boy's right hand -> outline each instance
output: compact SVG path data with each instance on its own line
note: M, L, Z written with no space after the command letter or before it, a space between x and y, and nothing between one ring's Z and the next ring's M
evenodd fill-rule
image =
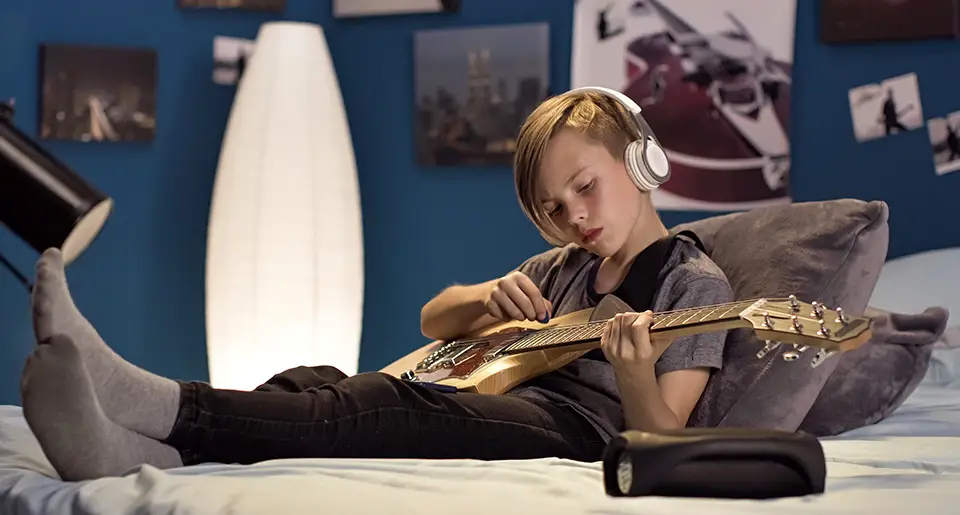
M542 294L530 278L521 272L514 271L494 281L485 301L485 308L490 315L502 321L521 320L539 321L545 323L551 318L552 304Z

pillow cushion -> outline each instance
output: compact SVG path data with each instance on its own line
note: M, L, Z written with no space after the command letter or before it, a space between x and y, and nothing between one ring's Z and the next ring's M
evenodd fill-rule
M872 319L872 338L864 345L843 355L819 396L798 429L819 436L831 436L881 421L899 407L927 376L935 344L944 333L948 318L948 311L941 307L930 307L917 314L892 313L868 307L864 314Z
M738 300L766 297L785 297L792 294L807 302L818 301L830 308L840 307L851 315L863 315L886 257L889 237L887 204L881 201L864 202L853 198L824 201L795 203L718 216L676 226L673 231L691 230L701 239L708 254L727 276ZM760 358L756 355L763 346L751 329L734 329L727 338L723 368L713 374L688 425L716 427L759 427L789 431L798 429L843 355L835 355L815 368L809 365L817 350L811 347L795 361L784 361L783 352L794 347L783 345Z

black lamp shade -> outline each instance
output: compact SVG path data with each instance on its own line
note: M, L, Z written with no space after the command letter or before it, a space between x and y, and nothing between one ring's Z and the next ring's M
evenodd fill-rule
M15 127L9 118L0 113L0 221L39 253L53 247L61 249L65 263L70 263L83 253L96 237L112 211L113 203L111 199L82 179L79 175L42 148Z

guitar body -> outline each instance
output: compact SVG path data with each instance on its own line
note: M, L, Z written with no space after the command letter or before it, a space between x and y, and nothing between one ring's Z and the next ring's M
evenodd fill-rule
M547 324L525 321L513 321L497 324L455 340L447 341L438 340L423 346L383 368L381 372L400 378L455 387L460 391L488 394L501 394L534 377L563 367L588 352L599 347L597 339L562 346L509 354L502 353L509 346L534 333L545 329L581 325L592 321L612 318L616 313L630 311L630 307L613 295L608 295L594 308L574 312L551 319Z

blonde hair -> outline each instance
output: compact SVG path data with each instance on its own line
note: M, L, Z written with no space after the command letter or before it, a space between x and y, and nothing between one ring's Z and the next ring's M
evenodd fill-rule
M545 150L554 135L566 128L576 130L592 141L602 144L615 159L622 162L627 145L636 137L637 131L630 115L620 103L604 94L593 92L569 92L546 99L526 119L519 131L514 159L514 175L516 191L521 208L547 241L556 246L564 245L559 229L543 208L539 185L539 173Z

